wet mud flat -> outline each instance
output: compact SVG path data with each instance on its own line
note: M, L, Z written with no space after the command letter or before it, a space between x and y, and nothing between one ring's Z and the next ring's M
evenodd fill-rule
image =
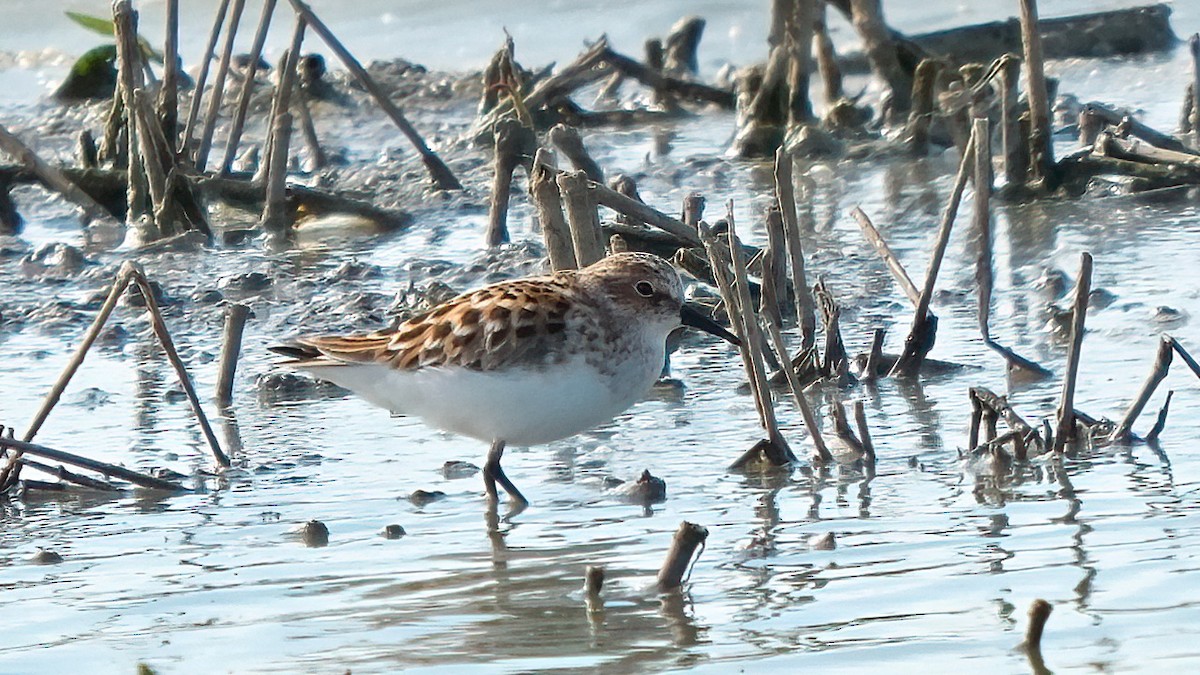
M967 222L977 197L967 187L930 304L939 317L933 358L955 367L908 377L849 380L836 366L804 389L834 461L812 461L813 438L782 376L770 368L778 432L763 428L736 349L687 337L671 360L673 379L611 424L569 440L511 453L507 468L518 484L532 487L533 508L511 517L485 510L477 472L485 448L374 409L342 392L274 369L264 347L294 333L378 328L478 284L544 271L551 257L519 164L507 210L508 243L486 246L495 234L495 146L477 140L483 73L444 74L399 62L368 67L466 190L431 190L426 167L347 73L330 65L330 100L312 103L312 116L331 165L310 173L308 149L297 151L288 183L361 196L378 212L292 212L287 238L269 242L257 211L230 199L208 201L212 238L174 236L133 249L99 226L80 231L74 209L40 187L13 188L26 228L0 244L2 420L21 433L97 313L124 260L139 262L232 466L219 472L135 291L126 294L37 441L148 473L164 466L192 493L29 490L4 502L0 584L10 602L0 659L4 670L58 669L86 658L102 670L127 672L140 660L168 673L208 664L229 671L380 671L431 668L580 671L879 666L887 661L937 668L963 659L1027 669L1026 610L1037 597L1055 606L1041 649L1047 668L1078 671L1098 662L1122 670L1186 664L1195 602L1184 580L1195 573L1196 497L1197 380L1178 359L1133 430L1145 437L1169 388L1172 409L1156 443L1090 442L1019 458L1003 420L991 435L978 390L997 392L1052 446L1064 376L1071 358L1074 287L1083 250L1095 261L1073 409L1119 424L1159 355L1161 333L1195 349L1197 209L1189 187L1135 192L1115 183L1092 183L1085 197L994 198L992 338L1051 371L1051 377L1028 377L987 346L978 328L978 237ZM811 283L830 289L848 357L870 354L874 329L889 329L882 351L902 354L913 306L849 211L861 206L916 284L920 284L964 153L936 143L918 158L891 151L797 158L792 166L799 238ZM581 128L583 144L607 178L624 173L652 208L685 222L691 193L707 198L706 223L732 219L747 248L771 249L770 205L778 205L776 167L769 159L727 159L737 111L685 103L689 113ZM48 104L4 117L8 129L36 130L40 156L69 157L79 128L100 126L111 108L104 102L75 107ZM707 543L681 591L659 593L657 576L681 520L705 526ZM1152 68L1174 93L1148 103L1147 124L1174 120L1185 79L1178 57L1102 60L1115 77ZM250 307L230 407L214 405L224 319L232 302ZM774 432L801 458L787 467L726 468ZM839 403L863 408L875 463L864 464L860 429L845 433L834 411ZM272 97L267 86L250 103L246 144L261 142ZM671 241L606 213L603 223L633 246ZM1060 92L1098 87L1079 61L1059 65ZM666 500L644 499L630 487L646 469L667 482ZM727 317L714 279L695 281L695 295ZM654 93L624 91L614 109L641 110ZM598 599L583 590L588 566L606 570ZM784 336L794 349L803 343L801 321L785 315ZM816 324L823 368L828 325ZM1057 157L1078 143L1059 136ZM26 468L25 479L56 480Z

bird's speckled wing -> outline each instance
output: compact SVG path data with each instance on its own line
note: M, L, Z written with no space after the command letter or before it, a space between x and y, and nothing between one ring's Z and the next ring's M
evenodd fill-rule
M439 366L453 366L482 371L501 369L519 362L544 363L554 359L566 337L567 315L573 301L561 276L502 282L462 295L411 319L392 330L362 335L302 337L290 345L272 349L296 359L290 365L376 362L401 370Z

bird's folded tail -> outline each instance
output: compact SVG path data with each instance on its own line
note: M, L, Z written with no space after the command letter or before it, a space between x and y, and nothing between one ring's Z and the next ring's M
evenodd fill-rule
M287 343L289 344L272 345L267 348L274 353L280 354L296 361L305 361L321 357L322 353L316 348L308 345L297 343Z

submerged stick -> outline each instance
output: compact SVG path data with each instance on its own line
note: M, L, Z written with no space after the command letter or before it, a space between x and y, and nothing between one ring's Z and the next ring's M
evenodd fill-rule
M1110 442L1128 442L1132 437L1132 427L1158 386L1167 375L1172 361L1173 349L1173 339L1164 335L1161 339L1152 370L1136 398L1131 402L1119 424L1114 428L1109 437Z
M19 453L25 453L93 470L105 475L120 478L141 487L178 492L189 492L190 490L182 485L143 474L119 466L101 462L67 452L24 441L0 437L0 447L12 448Z
M1163 430L1165 426L1170 404L1173 397L1173 391L1168 391L1166 398L1157 416L1155 424L1145 437L1145 441L1149 443L1155 442Z
M61 464L53 466L30 459L27 452L20 462L25 466L55 477L62 481L90 489L106 492L121 492L121 488L107 481L93 478L70 471Z
M367 72L360 63L332 33L329 29L315 14L308 5L300 0L290 0L295 10L313 29L339 58L415 148L419 153L435 187L440 190L462 190L461 184L450 169L429 147L401 111Z
M1062 452L1068 442L1073 441L1076 436L1074 397L1084 331L1084 326L1090 291L1093 261L1090 252L1081 253L1080 266L1074 299L1071 336L1071 341L1068 352L1068 361L1057 416L1057 424L1053 448L1055 452Z
M228 406L231 402L234 377L241 348L242 338L246 322L250 314L250 308L237 302L228 306L226 311L222 347L219 358L218 377L216 387L216 398L219 405Z
M1045 625L1053 609L1052 605L1044 599L1035 599L1031 605L1029 612L1029 623L1026 630L1024 647L1031 650L1040 650L1040 644L1043 634Z
M893 277L902 291L915 307L919 306L920 298L920 292L912 281L901 263L867 215L860 207L856 206L850 213L859 224L864 236L884 261Z
M697 553L697 549L703 547L708 535L708 529L684 520L676 531L666 558L657 575L657 586L660 592L664 592L676 589L681 586L688 569Z
M874 467L876 463L876 456L865 414L865 407L863 401L860 399L854 402L853 407L856 424L858 430L860 443L864 454L864 462L867 466Z

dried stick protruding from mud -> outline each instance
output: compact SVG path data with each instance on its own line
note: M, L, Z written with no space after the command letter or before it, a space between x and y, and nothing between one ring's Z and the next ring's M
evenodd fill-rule
M1081 253L1080 267L1075 291L1071 329L1071 341L1069 346L1067 367L1058 409L1054 445L1054 452L1062 452L1068 442L1073 441L1076 437L1076 424L1074 406L1074 397L1084 331L1085 320L1091 284L1093 261L1090 252Z
M850 425L840 394L834 393L831 397L830 411L832 416L835 434L839 437L845 446L852 452L856 459L862 459L865 455L864 447L861 441L855 434Z
M252 182L264 185L268 183L271 166L271 159L274 155L274 120L278 119L281 113L289 111L291 107L291 95L300 88L295 85L298 78L297 70L301 51L307 28L307 24L303 17L297 17L289 48L284 51L279 60L277 70L277 82L268 119L269 126L262 153L263 158Z
M972 132L975 139L974 183L976 188L972 216L973 228L978 240L978 254L976 262L975 278L978 288L978 323L985 344L1005 358L1009 369L1019 369L1046 378L1052 374L1048 369L1022 356L993 340L990 331L990 309L993 290L993 235L990 214L990 196L993 178L990 145L989 121L985 118L975 118Z
M949 240L952 228L973 161L974 151L977 140L973 136L968 143L960 164L949 202L944 213L920 295L917 302L911 329L906 339L903 352L893 368L891 375L913 376L917 374L936 337L936 320L929 311L935 285Z
M1173 346L1176 353L1196 376L1200 379L1200 365L1184 347L1177 340L1172 339Z
M849 359L840 330L840 309L832 293L825 284L824 279L819 279L813 290L820 311L825 337L825 347L821 368L824 375L828 377L834 377L841 380L847 371L849 364Z
M291 107L299 121L302 138L309 153L310 161L308 168L314 171L325 167L328 163L328 157L321 146L309 106L309 93L306 87L302 86L297 76L293 93L294 100Z
M857 205L850 213L859 224L864 236L884 261L901 290L915 307L920 303L920 293L902 265L865 212Z
M918 64L913 79L911 99L912 106L909 113L906 131L906 144L910 153L919 156L927 154L929 149L929 134L935 110L935 86L937 79L943 68L938 59L926 58Z
M708 535L707 529L699 525L684 521L675 532L671 547L665 560L657 575L657 586L660 592L664 592L676 589L681 586L694 558L698 556L697 549L702 549Z
M305 20L339 58L416 149L420 155L435 187L440 190L460 190L462 186L449 168L428 146L418 132L408 121L400 110L357 60L314 13L308 5L300 0L290 0L297 13Z
M293 117L290 111L285 110L274 118L271 130L270 154L267 160L266 194L260 224L266 232L278 234L288 230L289 221L285 206L287 167Z
M1188 41L1192 64L1191 100L1190 121L1190 128L1197 140L1197 145L1200 145L1200 33L1192 35Z
M698 71L698 49L707 23L704 18L696 16L687 16L678 20L670 29L664 44L664 71L670 74L687 75L695 75Z
M767 439L755 445L731 465L730 469L738 469L764 453L775 465L784 465L792 459L791 452L783 442L772 405L763 357L758 350L762 343L761 335L756 332L758 325L753 315L753 308L748 292L735 291L734 286L739 280L738 271L734 268L734 279L730 279L731 257L742 254L740 250L729 251L701 222L700 232L713 274L722 298L732 327L740 340L739 350L747 376L761 425L768 435ZM730 242L734 241L735 233L731 230Z
M1050 106L1042 52L1042 40L1038 26L1038 14L1036 0L1019 0L1021 29L1025 72L1027 87L1026 96L1029 103L1030 123L1028 148L1030 160L1028 182L1041 185L1051 179L1054 161L1050 121Z
M842 74L832 40L829 35L826 19L826 2L818 2L813 23L813 44L818 68L822 81L826 106L830 107L843 98Z
M190 104L183 137L178 149L181 154L186 156L193 141L193 132L197 121L213 55L225 20L227 16L230 0L220 0L204 54L200 61L200 71L197 77ZM109 143L107 137L104 142Z
M225 175L230 172L238 150L249 106L256 84L256 77L265 41L277 2L277 0L264 0L259 24L248 57L241 90L226 144L225 151L218 173Z
M883 345L886 335L886 328L876 328L873 333L872 343L860 377L866 383L870 383L876 381L880 375L887 374L880 372L880 367L883 362Z
M140 289L151 321L151 327L159 341L168 361L173 367L186 397L190 404L212 453L219 466L224 467L230 466L230 460L222 450L201 405L192 381L168 331L148 280L140 266L135 263L125 262L122 268L123 273L128 268L128 279Z
M605 254L604 242L593 192L589 190L587 176L581 171L560 173L557 178L557 183L566 208L567 221L570 226L576 261L581 269L603 258Z
M1008 402L1006 397L999 396L990 390L982 387L973 387L969 391L973 407L978 406L992 418L1003 417L1007 425L1017 436L1020 441L1017 445L1018 453L1017 459L1024 461L1027 457L1027 449L1030 444L1036 446L1036 454L1041 454L1049 449L1049 445L1028 422L1017 413Z
M993 288L992 251L993 241L992 224L990 214L990 200L992 188L992 173L989 125L987 118L976 118L973 123L973 132L975 140L974 175L975 190L972 215L973 229L978 240L978 252L976 263L975 277L978 288L978 322L981 334L985 342L991 341L989 322Z
M591 158L584 145L578 129L561 123L551 128L547 134L548 139L554 146L558 147L576 169L584 172L589 179L597 183L604 183L604 174L598 164Z
M113 5L113 20L114 34L117 44L118 66L118 80L116 96L121 98L126 122L125 127L127 143L126 224L135 228L143 242L152 241L158 238L158 232L152 220L143 218L146 213L145 193L146 188L137 136L136 117L133 106L133 91L142 87L141 51L137 41L137 17L128 0L114 0Z
M584 586L585 598L589 611L595 611L601 609L603 601L600 595L605 579L605 567L597 565L589 565L585 571L585 577Z
M246 322L250 314L250 309L245 304L234 303L227 306L225 318L222 347L218 363L218 377L216 387L216 399L219 405L227 406L231 403L234 378L241 349L242 338Z
M539 149L530 180L530 191L550 261L552 271L578 268L569 226L562 209L561 196L554 169L546 164L548 153L543 149Z
M589 187L597 204L626 215L635 220L661 229L679 238L690 245L697 246L701 245L700 237L695 228L644 203L626 196L601 184L590 183Z
M804 394L804 386L791 359L783 336L777 312L763 311L768 336L781 364L780 368L785 376L794 400L800 412L813 443L814 449L812 461L816 463L827 463L834 460L825 443L816 416ZM764 306L774 305L777 301L775 297L777 290L768 269L773 263L764 257L764 268L762 292Z
M136 284L144 299L146 308L151 320L151 326L169 360L174 367L203 432L219 465L225 467L230 465L229 459L221 449L195 394L194 387L167 331L152 290L140 266L127 260L121 267L111 288L95 319L58 379L47 394L24 435L22 440L26 442L32 441L59 400L74 375L82 364L89 350L99 336L122 294L131 283ZM19 450L9 457L8 461L0 471L0 486L11 484L19 472L18 460L21 454Z
M97 461L71 453L24 441L0 437L0 446L14 449L16 454L27 454L66 463L99 472L104 475L116 477L142 487L177 492L189 492L190 490L182 485L130 470L119 466ZM7 487L2 481L4 476L0 476L0 487Z
M239 28L245 0L232 0L228 26L207 108L203 126L197 148L195 162L196 170L202 173L205 171L219 113L224 96L224 89L232 55L235 37ZM198 96L202 93L198 89L194 95Z
M768 238L768 245L760 254L762 286L771 285L774 291L769 299L765 293L760 294L759 313L765 315L770 312L778 323L782 323L787 301L787 280L786 249L783 219L777 204L771 204L765 209L765 227ZM780 358L787 360L787 354L783 353Z
M507 226L507 218L513 175L517 167L528 160L523 159L528 153L528 148L536 143L532 130L523 126L519 120L511 116L504 116L497 121L494 129L493 180L490 200L488 226L486 233L486 245L492 248L511 241Z
M808 284L796 204L793 177L793 166L791 154L781 147L776 154L774 168L777 201L783 218L785 238L792 275L792 284L797 316L802 338L801 349L810 349L815 342L816 327L815 304ZM781 359L787 360L786 354L781 354Z
M1114 428L1109 437L1110 442L1129 442L1132 438L1132 427L1158 386L1167 375L1173 358L1173 339L1164 335L1161 339L1152 370L1136 398L1132 400L1119 424Z
M178 18L179 0L166 0L165 32L163 57L164 61L162 82L158 94L156 104L158 121L174 155L178 136L178 89L180 70L180 60L178 54L179 22Z
M880 0L850 0L852 23L861 37L873 71L886 83L890 95L892 112L894 119L902 119L898 116L907 113L911 107L911 99L912 79L900 64L891 31L884 21Z
M728 225L729 257L734 277L733 289L736 294L736 308L740 316L740 326L746 330L739 336L745 344L748 340L755 384L760 393L769 445L763 448L763 453L773 464L782 465L796 459L779 429L768 379L765 357L766 341L754 310L744 248L738 235L733 210L733 203L731 199L726 205L726 221ZM785 353L782 358L787 358Z
M1020 132L1020 110L1018 98L1018 83L1020 75L1020 58L1013 54L1005 54L998 60L1001 116L1001 142L1005 184L1014 186L1023 183L1027 171L1028 159L1027 148Z
M86 222L98 221L115 225L118 224L113 215L69 179L58 169L43 160L18 138L2 125L0 125L0 149L13 157L29 171L38 177L45 186L81 208Z

